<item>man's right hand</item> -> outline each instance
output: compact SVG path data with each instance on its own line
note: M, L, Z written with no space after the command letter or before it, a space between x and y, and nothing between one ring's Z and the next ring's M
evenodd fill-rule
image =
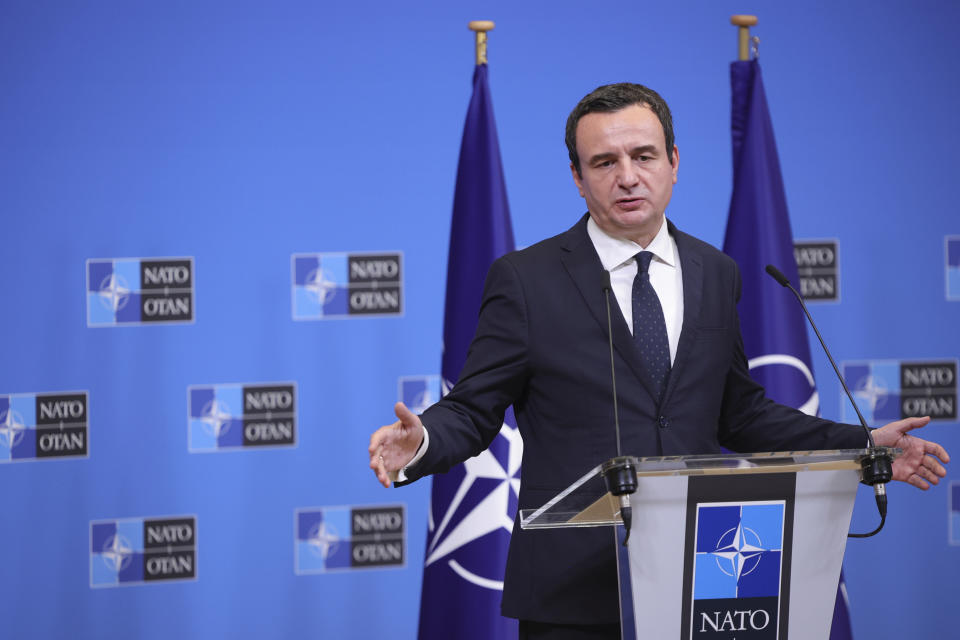
M393 407L398 420L392 424L383 426L372 434L369 447L370 467L384 487L389 487L398 472L406 466L415 455L423 439L423 427L419 417L411 412L401 401Z

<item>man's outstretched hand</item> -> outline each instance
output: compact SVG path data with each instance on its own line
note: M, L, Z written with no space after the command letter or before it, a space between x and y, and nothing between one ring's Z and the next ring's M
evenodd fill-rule
M886 424L882 427L873 431L875 445L902 449L904 453L893 462L893 480L907 482L920 489L927 490L931 484L935 485L939 483L939 479L946 475L946 470L943 464L949 463L949 455L941 445L909 435L909 431L927 425L930 421L930 416L909 418Z
M384 487L389 487L397 476L397 472L405 467L415 455L423 439L423 427L419 417L410 411L401 401L393 407L398 420L392 424L383 426L372 434L369 447L370 467Z

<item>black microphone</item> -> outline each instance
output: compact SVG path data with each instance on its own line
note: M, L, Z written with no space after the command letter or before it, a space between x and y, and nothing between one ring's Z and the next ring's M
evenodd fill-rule
M848 534L848 536L857 538L873 536L884 527L887 509L887 498L884 485L892 479L892 457L886 448L878 448L862 414L821 335L802 297L782 272L772 265L767 265L765 269L780 285L790 290L799 302L855 411L866 434L869 445L868 454L861 459L862 483L874 487L876 504L881 517L880 525L873 531L865 534Z
M603 464L601 472L608 491L619 499L621 517L625 528L625 535L623 546L627 546L632 522L632 508L630 504L630 495L637 490L637 478L632 459L621 455L621 443L618 412L612 330L611 308L610 301L611 284L609 271L603 270L603 290L605 295L610 356L615 431L616 439L617 457L611 459Z

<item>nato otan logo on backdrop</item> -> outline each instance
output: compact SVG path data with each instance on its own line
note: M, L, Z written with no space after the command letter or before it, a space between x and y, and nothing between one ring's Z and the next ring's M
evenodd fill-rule
M960 481L952 481L949 487L948 525L949 531L949 541L951 545L960 545Z
M246 383L206 385L188 387L188 450L193 453L232 450L250 447L281 446L296 446L296 384L291 382L278 383Z
M702 638L734 638L775 639L779 637L780 588L783 569L784 501L755 501L730 503L705 503L697 504L694 549L694 570L689 637Z
M90 522L90 585L95 588L136 585L160 581L195 580L197 575L197 536L196 517L191 515L162 517L134 518L94 521Z
M321 507L295 510L295 573L299 575L323 573L368 568L390 568L405 567L406 558L405 505L377 505L371 506Z
M798 270L800 291L805 300L823 302L837 302L840 298L840 287L838 249L838 242L834 238L824 240L795 240L794 245L794 253Z
M402 376L398 379L398 399L402 402L414 413L418 415L422 413L441 398L441 376L435 375Z
M0 463L9 462L70 457L88 457L88 395L86 391L55 393L37 393L0 395Z
M124 326L163 323L192 323L194 319L194 265L192 257L177 258L147 258L89 259L86 264L87 276L87 327Z
M292 300L294 320L315 320L361 316L395 316L403 314L402 252L392 253L349 253L292 254Z
M947 236L945 239L946 275L946 296L949 301L960 301L960 236Z
M958 364L956 359L933 361L896 361L884 360L861 362L844 362L842 366L843 374L867 422L876 425L904 418L930 415L932 420L955 421L957 417L957 376ZM855 411L843 395L843 421L858 422Z

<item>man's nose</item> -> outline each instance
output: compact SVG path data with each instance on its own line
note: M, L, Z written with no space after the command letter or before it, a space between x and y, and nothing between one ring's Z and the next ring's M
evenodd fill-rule
M632 162L622 162L618 164L617 180L618 186L628 189L632 188L639 183L639 174Z

